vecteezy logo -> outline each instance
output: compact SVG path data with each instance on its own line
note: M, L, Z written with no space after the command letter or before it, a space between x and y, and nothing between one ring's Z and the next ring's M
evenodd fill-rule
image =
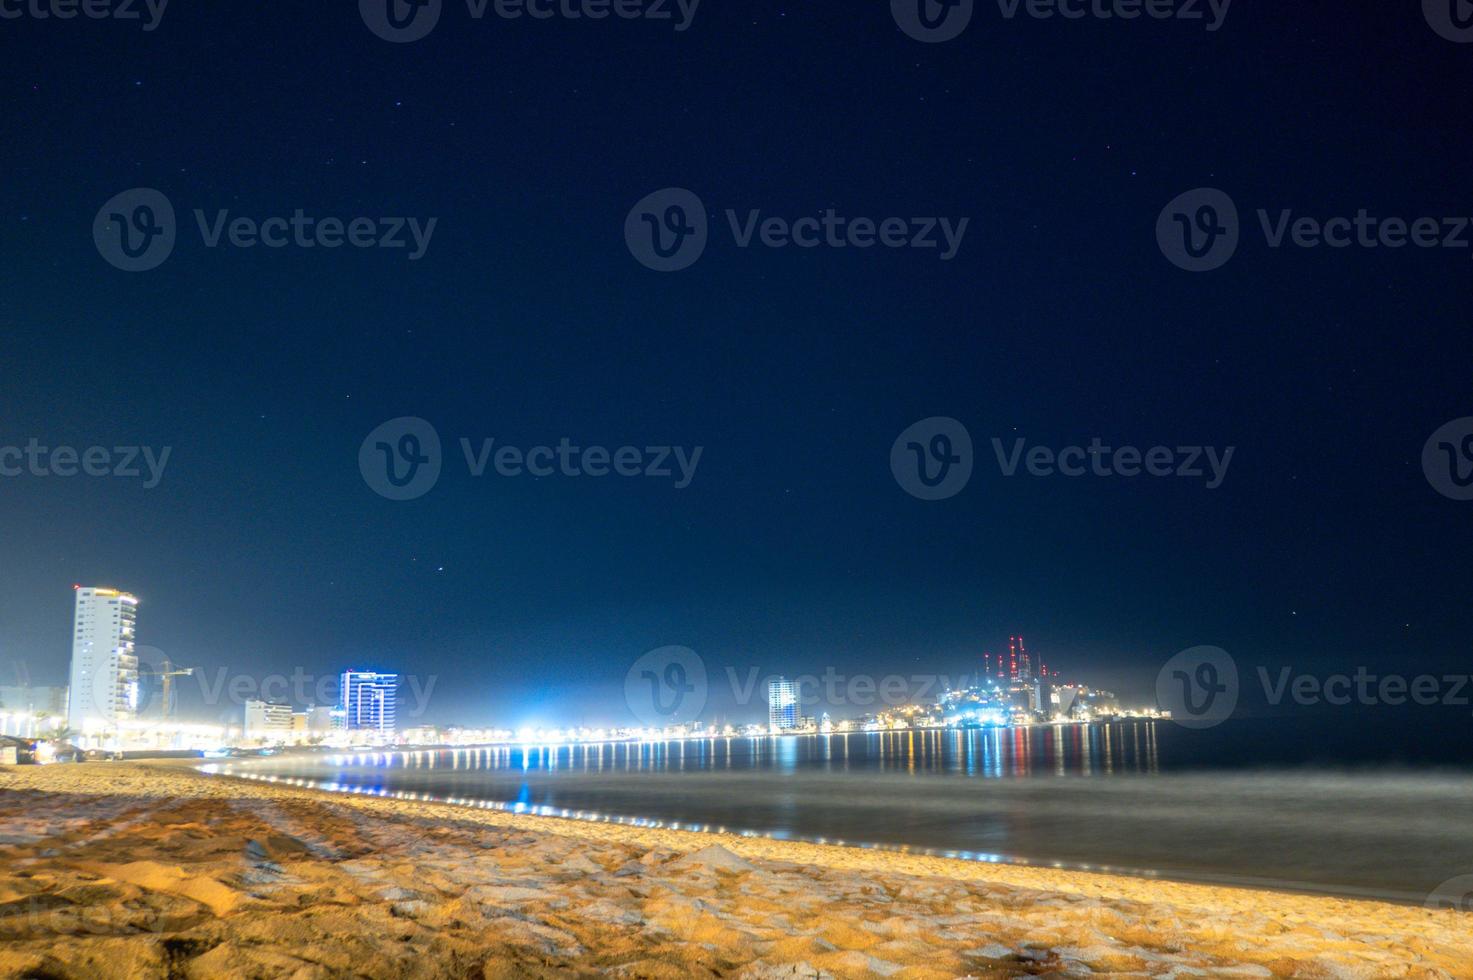
M156 268L169 257L175 246L177 231L174 208L167 197L159 191L148 188L135 188L114 196L98 211L93 224L93 238L99 252L106 261L123 271L140 272Z
M667 646L645 653L629 668L625 680L626 703L637 720L645 727L660 728L697 719L705 705L708 691L707 672L702 658L689 648L678 646Z
M901 433L892 446L890 457L891 470L897 482L906 492L919 499L932 501L950 498L963 490L971 478L974 460L972 440L965 426L957 420L946 417L933 417L914 424Z
M892 15L902 31L915 40L927 43L939 43L957 38L968 26L974 14L974 0L891 0Z
M1461 501L1473 500L1473 417L1465 417L1448 423L1437 430L1425 444L1422 455L1423 468L1428 481L1437 492L1451 499Z
M90 671L90 693L78 693L81 698L91 697L86 709L108 719L134 717L151 721L169 717L177 702L177 686L174 681L184 674L157 648L129 643L110 655ZM167 704L163 699L167 691Z
M436 484L440 475L442 462L441 445L437 432L429 422L417 417L403 417L381 424L364 440L359 453L359 467L364 480L373 491L390 500L403 501L419 498L429 492Z
M360 13L365 24L377 36L392 43L409 43L426 37L436 26L441 16L443 0L359 0Z
M1431 893L1424 904L1426 908L1435 910L1448 909L1464 912L1473 912L1473 875L1461 875L1448 880Z
M701 199L691 191L680 188L667 188L648 195L635 205L626 218L624 231L627 245L633 257L646 267L659 272L680 271L694 264L702 255L707 245L709 228L707 213Z
M1199 188L1180 195L1168 204L1159 216L1156 229L1158 243L1165 257L1178 267L1191 272L1211 271L1225 265L1236 253L1241 235L1236 205L1225 192L1212 188Z
M1443 38L1458 43L1466 43L1473 42L1473 3L1468 0L1423 0L1423 9L1425 18L1434 31Z
M1224 649L1211 646L1198 646L1178 653L1164 666L1158 675L1156 689L1158 704L1163 710L1170 711L1173 720L1184 727L1202 729L1214 727L1232 716L1238 700L1240 687L1236 662Z

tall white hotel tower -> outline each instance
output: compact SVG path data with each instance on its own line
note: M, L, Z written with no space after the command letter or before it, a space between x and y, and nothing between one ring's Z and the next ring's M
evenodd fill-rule
M105 727L136 717L139 698L139 676L135 645L136 612L138 601L134 596L114 589L75 586L76 596L67 725L79 732Z

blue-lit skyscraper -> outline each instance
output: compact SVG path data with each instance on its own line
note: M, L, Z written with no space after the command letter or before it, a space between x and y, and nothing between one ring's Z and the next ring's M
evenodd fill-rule
M350 670L343 673L340 682L340 694L345 726L348 731L370 731L391 736L395 730L395 709L398 674Z
M779 677L769 680L769 725L771 732L795 731L799 726L799 702L796 684L784 678Z

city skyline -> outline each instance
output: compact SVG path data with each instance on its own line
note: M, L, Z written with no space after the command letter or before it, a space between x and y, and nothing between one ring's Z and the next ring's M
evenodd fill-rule
M846 671L831 662L804 674L788 662L764 669L751 658L736 664L713 663L686 647L663 647L643 654L625 667L621 696L573 705L548 694L530 708L509 707L493 698L471 698L472 708L446 707L434 697L437 689L464 692L475 687L462 679L380 666L365 670L362 658L321 668L298 664L286 676L224 666L208 669L178 663L156 647L136 643L138 597L118 588L71 585L75 601L70 676L84 678L85 691L102 692L110 715L105 719L67 688L30 682L8 686L15 704L0 703L11 723L22 724L21 704L61 702L67 728L80 733L120 723L139 731L162 724L235 729L256 709L287 709L302 727L316 710L330 710L332 730L373 730L387 737L405 729L448 728L488 731L638 731L698 727L751 730L765 720L771 731L816 730L815 715L848 725L920 714L938 724L1021 724L1125 715L1176 718L1191 727L1213 727L1232 716L1273 715L1355 697L1363 707L1407 705L1409 687L1419 687L1410 703L1456 707L1467 677L1397 669L1384 677L1364 664L1315 676L1284 662L1240 665L1232 653L1210 645L1197 645L1151 663L1153 684L1145 690L1100 682L1086 664L1055 669L1018 634L974 642L958 668L937 671L935 659L918 658L913 669L891 661L874 674ZM64 719L33 707L25 728L56 727ZM353 693L359 679L374 696L366 709ZM772 692L779 685L791 692L779 717ZM98 672L96 647L104 635L106 656ZM699 673L699 686L690 684L688 667ZM1213 711L1217 692L1230 693ZM653 682L656 691L632 693Z
M68 681L67 668L70 651L59 657L30 660L0 660L0 670L9 670L13 674L10 678L22 686L47 686ZM989 652L994 648L1004 647L1011 634L1007 627L997 627L997 634L990 639L969 639L959 643L966 648L953 655L935 654L934 659L956 663L955 673L959 677L965 672L978 673L988 661L1002 664L1001 655ZM345 661L368 663L372 661L383 667L397 664L402 673L405 655L390 654L377 658L348 652L340 656L320 657L313 661L289 664L291 671L307 670L317 676L339 669L333 664ZM826 668L843 669L844 664L836 661L816 660L811 652L798 649L796 660L816 664L819 672ZM140 601L139 594L145 590L133 589L125 592L103 587L100 591L128 596L136 606ZM168 656L170 652L151 642L143 642L143 646L155 656ZM743 657L738 661L744 668L753 663L765 663L767 658L753 655ZM1156 668L1149 656L1142 656L1137 665L1143 673ZM207 670L214 670L232 665L216 663L194 665ZM963 672L960 665L968 660L976 660L978 665ZM68 594L74 595L83 587L73 584L68 587ZM783 661L774 658L774 671L781 673ZM14 644L0 640L0 649L14 649ZM787 673L814 673L809 670L795 670L789 666ZM632 661L645 650L637 650L628 658ZM187 639L183 644L186 649L196 644ZM914 649L921 650L923 643L916 640ZM917 653L912 659L925 658L925 653ZM899 665L892 661L887 665L893 669ZM276 671L253 671L257 675ZM880 659L877 664L884 667L886 662Z
M213 686L205 670L175 663L154 647L136 645L138 597L118 589L74 584L75 609L69 686L65 691L67 729L88 735L123 724L174 724L201 720L179 711L177 679L195 676L208 704L217 706L223 694L231 705L228 716L242 711L244 730L279 730L294 717L315 718L315 711L332 710L331 728L394 735L398 705L408 703L398 671L337 669L330 687L298 665L290 678L217 674ZM745 695L736 697L737 723L759 703L759 684L766 689L768 727L773 731L793 731L812 723L808 708L847 722L928 705L939 708L945 695L1011 687L1043 721L1049 716L1042 683L1051 676L1066 688L1080 686L1078 681L1065 682L1040 659L1036 671L1022 635L1007 636L1008 657L984 651L974 669L954 674L886 675L877 701L875 678L840 676L832 664L824 669L823 676L771 674L758 680L755 667L748 670ZM453 720L429 716L430 696L439 678L432 676L424 686L418 676L406 677L417 701L408 719L412 727L434 724L484 729L499 720L489 712ZM640 709L629 699L627 686L624 707L634 722L607 704L595 724L610 729L642 729ZM868 701L845 704L836 683L852 689L864 680ZM566 724L567 711L556 710L551 728L591 727ZM732 721L699 715L687 721L720 726ZM672 647L695 659L704 678L708 666L692 651ZM742 688L735 671L727 669L732 692ZM710 692L703 679L700 695L702 709ZM106 705L94 704L96 692L105 692ZM626 672L626 686L644 658ZM1011 717L1012 708L1004 706L998 718ZM518 719L511 728L526 728L525 719ZM228 725L237 719L216 717ZM675 724L674 712L665 721Z

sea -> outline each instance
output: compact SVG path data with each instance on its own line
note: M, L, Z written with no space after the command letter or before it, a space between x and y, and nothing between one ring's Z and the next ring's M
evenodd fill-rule
M1468 718L1403 716L1401 725L1361 714L1329 714L1234 720L1202 732L1157 719L1079 724L592 743L310 752L209 761L208 772L344 791L568 818L683 829L1182 880L1467 907L1473 886L1473 726Z

